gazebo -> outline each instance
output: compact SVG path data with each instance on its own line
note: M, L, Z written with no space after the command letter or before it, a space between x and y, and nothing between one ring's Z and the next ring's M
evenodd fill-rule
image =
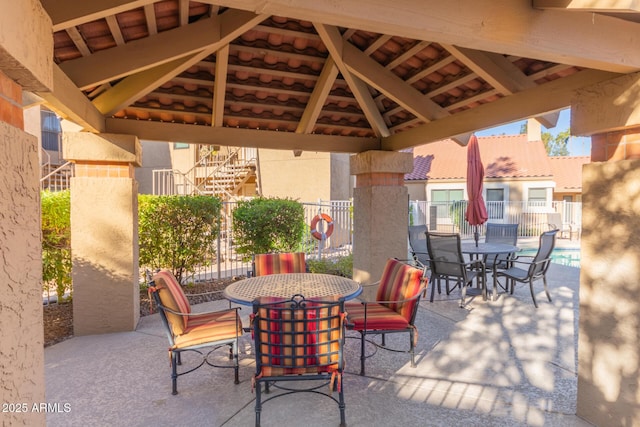
M140 139L289 150L299 155L307 151L351 153L350 174L357 176L354 197L354 279L366 283L379 276L385 259L406 254L408 220L403 176L412 170L410 148L449 137L463 146L473 131L532 117L548 128L555 126L560 109L572 108L571 134L592 137L592 163L583 168L583 213L578 416L603 426L612 407L640 424L637 388L640 366L621 362L640 359L634 327L639 320L640 248L632 236L640 222L639 160L640 10L631 2L567 0L480 0L468 3L425 0L368 1L294 0L98 0L84 3L71 0L0 0L0 137L1 144L0 193L5 201L0 227L3 260L0 311L2 367L6 401L45 401L40 303L39 144L23 118L43 105L78 126L78 132L65 132L64 155L77 166L72 185L72 235L75 334L91 334L134 329L138 320L137 211L134 168L141 165ZM10 414L11 421L45 422L43 414ZM110 308L94 303L108 292Z

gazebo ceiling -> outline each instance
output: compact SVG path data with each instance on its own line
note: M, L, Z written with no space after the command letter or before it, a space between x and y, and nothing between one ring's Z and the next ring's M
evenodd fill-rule
M423 0L366 1L240 0L203 1L41 0L53 21L55 86L53 92L39 93L54 111L94 132L130 133L144 139L317 151L359 152L371 149L397 150L449 137L466 144L469 132L533 116L547 127L554 127L560 109L568 107L576 89L640 69L639 28L636 11L608 8L609 1L588 1L590 9L579 7L585 1L539 0L478 0L462 9L464 3Z

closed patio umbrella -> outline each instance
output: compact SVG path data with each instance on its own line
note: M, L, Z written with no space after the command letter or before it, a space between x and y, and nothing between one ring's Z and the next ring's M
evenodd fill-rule
M472 135L467 146L467 189L469 201L465 214L465 218L470 225L474 227L474 238L476 246L478 245L479 236L478 227L486 222L488 218L486 207L482 194L483 188L484 168L481 159L477 138L475 135Z

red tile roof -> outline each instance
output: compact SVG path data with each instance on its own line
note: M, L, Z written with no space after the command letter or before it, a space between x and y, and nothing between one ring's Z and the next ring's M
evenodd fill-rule
M582 189L582 168L584 164L590 163L590 156L579 156L573 157L556 156L552 157L549 157L550 164L556 184L555 192L566 193L580 193Z
M542 141L527 141L527 134L498 136L478 137L478 141L482 160L485 170L485 179L496 178L533 178L552 177L553 173ZM405 175L405 180L439 180L466 179L466 147L463 147L448 139L413 148L414 162L414 172Z

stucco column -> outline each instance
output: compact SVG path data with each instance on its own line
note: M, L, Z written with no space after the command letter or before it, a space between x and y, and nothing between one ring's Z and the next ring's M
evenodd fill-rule
M53 42L50 18L39 0L25 0L16 2L3 1L0 16L0 198L2 209L0 217L0 400L3 405L13 404L0 414L2 425L45 425L45 412L34 411L34 405L46 402L44 366L42 292L42 258L39 177L39 149L38 138L24 132L23 105L23 91L47 91L53 87Z
M64 133L63 138L64 158L75 163L75 177L71 179L71 233L74 335L82 335L134 330L139 319L138 220L137 183L134 178L134 166L141 166L141 148L137 137L128 135L77 133Z
M4 409L12 411L3 413L0 417L5 425L45 425L45 416L31 410L34 403L45 402L44 371L42 291L42 257L40 213L38 139L22 130L23 124L21 102L22 88L0 71L0 196L3 212L0 216L0 313L0 399L3 404L27 404L20 407L18 413L15 407Z
M413 168L412 154L406 152L368 151L350 157L351 174L356 176L354 195L353 279L365 284L372 283L380 279L385 264L388 258L396 257L400 259L407 259L408 221L408 191L404 184L404 174L411 172Z
M640 225L640 107L637 102L640 89L640 74L628 75L589 87L578 93L572 105L572 134L592 136L592 163L583 167L583 215L581 249L580 307L579 323L577 415L598 426L640 425L640 346L639 342L640 308L640 241L637 236Z

